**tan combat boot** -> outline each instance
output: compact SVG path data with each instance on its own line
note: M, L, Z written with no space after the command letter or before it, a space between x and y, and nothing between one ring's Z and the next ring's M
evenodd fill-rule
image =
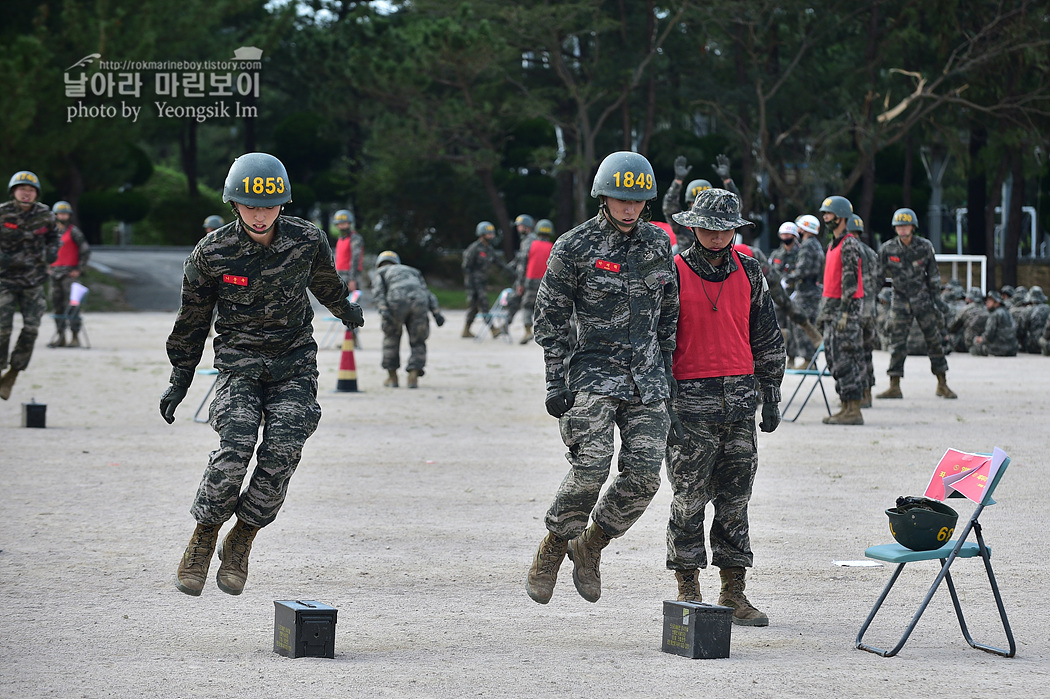
M470 326L468 323L464 328L461 334L461 338L473 338L476 336L470 331Z
M586 600L593 603L599 600L601 593L600 567L601 551L611 542L611 537L596 523L592 522L585 532L579 536L569 541L568 548L569 559L574 563L573 580L579 594Z
M568 542L549 531L538 548L527 577L526 590L530 598L541 604L547 604L551 598L556 583L558 571L567 551Z
M533 325L525 325L525 334L520 343L521 345L525 345L532 341L534 336L533 333Z
M67 346L72 348L76 348L80 347L79 339L78 337L78 333L74 331L71 336L71 338Z
M407 387L410 389L414 389L418 388L418 379L420 375L420 371L413 369L408 372Z
M238 519L235 525L224 540L219 550L219 557L221 562L216 579L218 586L222 591L232 595L239 595L243 590L247 578L248 560L252 543L260 528L249 525Z
M193 533L178 567L175 584L178 590L192 596L200 596L206 581L211 559L215 549L219 534L220 525L205 525L198 523Z
M949 399L956 399L957 395L946 384L946 373L941 373L936 375L938 380L938 383L935 395Z
M822 419L824 424L860 425L864 424L860 406L860 399L845 401L843 409L840 413Z
M398 378L396 370L388 370L388 376L383 385L386 387L399 387Z
M65 347L66 345L65 334L64 330L61 330L56 333L56 337L48 345L48 347L55 348Z
M10 396L17 377L20 372L10 367L0 380L0 399L8 400Z
M674 572L678 583L678 601L686 601L699 603L702 602L702 598L699 585L698 572L695 568L690 570L679 570Z
M900 377L894 376L890 377L890 385L887 390L877 395L876 397L882 399L901 399L903 396L900 387Z
M863 392L860 407L866 409L872 407L872 398L871 387L866 387Z
M732 624L747 626L768 626L769 620L767 615L753 606L744 594L745 586L745 570L742 566L720 569L721 589L717 605L730 607L734 609L732 620Z

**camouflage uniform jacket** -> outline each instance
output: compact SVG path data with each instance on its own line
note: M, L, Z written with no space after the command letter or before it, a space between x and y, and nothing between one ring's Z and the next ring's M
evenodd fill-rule
M861 274L863 282L864 297L861 314L874 318L877 311L877 295L881 291L884 281L878 255L870 246L858 239L861 253Z
M91 252L90 246L82 231L76 225L70 224L55 223L59 231L60 245L61 250L61 239L64 237L67 226L70 230L71 241L78 248L78 265L74 268L83 273L86 268ZM68 267L67 269L73 269L73 267ZM54 264L52 268L57 268Z
M56 258L61 243L55 218L49 207L36 201L29 209L24 211L19 204L12 200L0 204L0 286L19 288L29 288L42 285L48 276L49 266Z
M392 305L419 303L432 312L438 311L438 301L429 289L421 272L415 268L401 264L387 265L378 268L373 276L372 287L373 298L378 311L382 314L388 311Z
M915 235L910 245L904 245L898 236L887 241L879 247L879 260L886 276L891 279L894 298L914 304L920 304L936 309L940 312L940 273L936 263L934 246L926 239Z
M681 201L683 184L677 180L673 180L662 201L662 209L665 219L669 224L675 234L679 251L685 251L695 243L695 237L691 229L674 221L673 215L682 211Z
M701 420L719 423L734 422L755 417L759 395L764 403L779 403L781 399L781 385L785 371L785 343L777 321L770 292L759 261L742 254L740 260L751 287L751 301L749 319L749 338L754 364L754 375L745 375L692 379L679 382L680 388L692 395L704 396ZM704 281L719 284L739 269L732 256L720 266L713 266L695 247L679 255Z
M770 254L769 259L772 266L783 276L790 275L794 268L799 254L800 244L796 243L789 249L783 244L775 249Z
M644 405L669 396L663 354L669 358L674 349L679 305L679 297L669 239L664 230L641 221L629 236L622 233L600 214L559 237L553 246L547 268L536 297L534 327L536 340L544 349L547 382L567 378L567 387L574 392L587 391L628 401L637 391ZM571 345L570 319L576 314L577 340Z
M523 283L529 250L533 241L537 240L538 236L534 232L530 232L521 240L520 245L512 264L515 276L519 284Z
M790 274L789 281L793 283L799 291L812 291L818 289L818 284L822 283L822 277L825 255L823 248L815 236L811 236L801 243L793 272Z
M954 334L963 332L963 342L967 347L973 344L974 338L982 334L989 314L982 300L967 304L947 328L947 332Z
M1015 354L1019 348L1014 322L1006 306L1000 306L990 312L986 322L984 331L981 336L984 346L989 353L998 355L1007 354Z
M503 260L502 253L496 250L492 245L481 238L477 238L463 253L462 267L465 285L471 287L484 286L487 281L490 265L494 262L504 268L509 270L509 266Z
M827 321L836 322L842 313L859 316L863 308L863 298L859 299L852 298L858 288L858 264L862 258L861 245L860 241L852 234L847 234L833 242L829 247L829 252L838 245L842 245L842 294L841 298L824 297L818 321Z
M207 339L215 308L215 368L256 378L268 373L273 380L279 381L316 370L316 344L313 339L313 313L307 289L336 316L345 321L350 320L353 305L347 300L348 290L334 268L328 237L311 223L298 217L278 216L273 242L267 248L251 239L237 220L212 232L200 240L185 262L181 306L167 342L167 353L173 367L170 382L176 386L189 386Z

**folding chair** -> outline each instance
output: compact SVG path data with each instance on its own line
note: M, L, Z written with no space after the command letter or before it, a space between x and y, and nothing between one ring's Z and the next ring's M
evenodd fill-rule
M502 338L508 345L512 341L509 332L507 307L514 289L506 288L500 292L488 313L477 314L483 321L483 329L475 335L474 342L482 342L487 334ZM493 334L493 330L498 331Z
M786 369L784 374L801 376L801 379L782 410L784 421L793 422L797 420L810 398L819 386L828 415L832 414L825 390L821 378L831 375L825 362L824 366L820 366L819 359L825 347L822 342L816 350L804 369ZM810 377L815 379L799 405L793 417L789 416L790 407L804 387Z
M990 550L985 543L978 518L986 506L996 504L991 496L1011 461L1007 457L990 483L988 483L981 498L962 533L957 540L948 542L941 548L928 551L914 551L896 543L869 547L865 552L866 557L891 563L898 563L898 567L886 585L857 635L856 648L887 657L895 656L906 642L931 600L942 580L946 581L963 636L971 647L1005 657L1013 657L1016 649L1014 638L1006 614L1001 595L994 576L990 560ZM940 559L941 567L934 581L897 645L887 650L863 642L863 636L907 563ZM949 569L957 558L972 558L978 556L983 560L987 575L1009 645L1009 650L975 642L972 638L965 622L959 598ZM972 530L976 536L976 543L965 541ZM949 497L957 497L956 492Z
M210 415L205 419L200 419L199 416L215 388L218 378L219 373L217 369L212 368L210 369L197 369L197 375L211 375L215 377L212 382L205 396L198 407L193 417L193 421L207 424L210 420Z

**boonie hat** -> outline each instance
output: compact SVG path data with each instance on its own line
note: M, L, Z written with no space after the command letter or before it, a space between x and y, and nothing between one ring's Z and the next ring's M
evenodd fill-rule
M723 189L710 189L701 192L696 198L690 210L674 214L672 218L679 224L689 227L696 227L712 230L722 231L734 229L744 226L754 225L754 223L740 216L740 200L735 194Z

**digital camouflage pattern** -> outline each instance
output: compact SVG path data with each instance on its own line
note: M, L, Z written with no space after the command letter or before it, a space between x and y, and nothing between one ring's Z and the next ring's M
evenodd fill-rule
M87 266L91 252L90 246L85 236L77 226L70 224L65 225L57 224L61 230L60 239L65 235L65 230L68 225L71 243L77 247L79 256L77 267L53 265L50 268L51 290L50 294L52 307L58 332L64 332L67 324L67 319L71 289L74 280L70 273L74 270L83 273ZM68 319L68 324L73 333L78 333L81 326L81 319L78 313Z
M791 297L809 321L816 324L821 303L822 283L825 253L817 236L808 236L799 246L799 250L794 269L788 277L789 284L794 290ZM815 353L816 347L803 333L796 337L796 348L799 356L809 358Z
M468 308L466 318L467 328L473 321L478 313L488 313L489 305L487 294L487 283L489 271L492 264L496 264L509 271L513 272L503 259L502 253L496 250L487 239L479 236L475 241L468 246L463 255L462 265Z
M1046 331L1047 324L1050 317L1050 305L1047 305L1045 294L1040 287L1033 287L1029 292L1029 304L1026 308L1024 341L1022 347L1024 352L1038 354L1042 351L1040 340Z
M529 249L533 241L537 240L538 236L531 230L520 242L519 248L510 264L512 272L516 280L520 280L524 278ZM506 313L506 323L509 328L518 311L523 307L525 292L523 281L516 281L507 300ZM531 311L524 319L526 325L531 324Z
M914 234L910 244L905 246L898 235L880 245L879 261L885 274L891 281L893 290L887 331L891 356L887 376L903 377L905 360L908 354L907 339L913 318L917 321L924 337L930 359L932 374L944 374L948 368L943 348L944 319L940 299L940 275L932 242Z
M781 279L785 279L792 273L799 251L800 244L797 239L790 249L783 243L771 252L768 259L771 266ZM800 355L796 337L803 333L788 317L783 304L774 299L776 310L777 319L785 339L785 355L790 359ZM787 290L782 287L783 296L790 301ZM770 288L772 292L773 284L770 280Z
M1016 356L1019 347L1014 326L1013 320L1005 306L999 306L990 312L985 324L985 328L981 336L982 342L971 345L969 353L979 356Z
M374 272L372 286L373 300L380 315L383 334L382 369L395 370L400 367L400 345L403 327L407 329L410 352L406 367L408 371L416 370L423 371L426 361L426 341L429 336L430 328L428 313L439 311L437 299L429 289L421 272L413 267L401 264L384 264Z
M954 350L966 353L976 337L982 334L988 317L988 311L982 298L978 295L967 301L966 305L947 328L947 332L952 336Z
M878 304L877 297L882 288L884 281L878 259L878 254L858 237L861 253L861 275L863 283L864 295L861 314L862 332L862 340L865 358L864 383L865 387L870 388L875 385L873 366L872 352L881 346L876 328L876 319Z
M0 204L0 370L9 364L10 339L13 331L13 321L16 311L22 314L23 326L10 357L10 367L21 372L28 366L46 307L43 284L48 275L49 266L56 258L60 242L54 215L46 205L35 202L25 211L14 200Z
M858 264L861 258L860 244L855 236L847 234L832 244L828 251L838 245L842 245L842 299L823 297L818 323L823 330L826 360L836 383L836 390L843 401L862 400L866 370L861 318L863 299L853 299L858 287ZM843 313L848 315L845 330L838 330L837 325Z
M679 252L683 252L693 246L695 242L695 237L691 229L674 221L673 215L682 211L682 182L674 180L662 199L662 209L665 220L670 224L675 235Z
M14 286L8 287L0 284L0 370L5 369L9 363L12 369L22 371L27 368L32 355L42 318L47 308L43 286L21 287ZM13 349L9 354L14 316L16 312L21 312L23 320L23 325Z

